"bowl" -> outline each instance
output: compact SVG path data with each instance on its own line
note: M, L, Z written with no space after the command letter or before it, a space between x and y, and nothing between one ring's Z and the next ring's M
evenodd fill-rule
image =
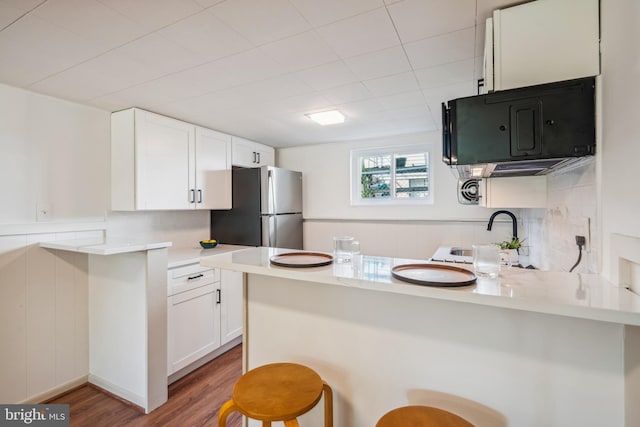
M215 240L204 240L199 242L202 248L207 249L215 248L218 244L219 243Z

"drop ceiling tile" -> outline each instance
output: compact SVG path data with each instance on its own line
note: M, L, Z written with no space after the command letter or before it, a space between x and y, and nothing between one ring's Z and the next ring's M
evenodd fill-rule
M98 0L103 4L137 23L145 33L156 30L165 26L171 24L203 10L203 7L193 0Z
M386 109L395 109L415 106L420 105L426 105L425 99L421 91L414 91L410 92L406 92L382 97L378 98L378 99Z
M447 63L473 58L475 45L475 30L473 27L464 30L458 31L441 36L429 38L406 44L405 48L411 64L414 69L426 68Z
M422 119L428 121L431 117L430 111L427 105L423 104L424 105L416 105L393 109L387 111L388 117L395 119L404 119L417 118Z
M96 54L123 44L143 35L144 31L138 24L96 0L57 0L45 2L33 12L38 17L50 23L63 28L95 44L100 50Z
M422 91L427 101L431 103L439 103L448 101L448 100L475 95L473 82L465 82L444 86L436 88L426 89Z
M281 40L263 45L259 48L275 61L280 64L285 72L289 72L296 71L328 63L339 59L329 46L319 37L315 31L308 31Z
M187 49L200 55L208 61L213 60L254 48L253 44L229 26L220 20L211 11L207 10L182 20L158 31L159 34Z
M353 16L384 6L383 0L325 0L321 1L313 0L290 0L291 2L314 27L320 26Z
M218 17L256 45L267 43L310 30L311 26L288 0L236 0L221 3L209 9Z
M425 89L465 82L470 82L474 80L474 70L475 58L470 59L442 65L416 70L415 73L421 87Z
M68 31L48 23L39 18L29 14L0 32L0 56L4 65L0 68L0 81L16 86L26 86L87 59L94 55L94 47L78 36Z
M250 82L269 78L282 73L282 67L270 58L262 51L257 48L217 60L177 73L177 76L184 78L206 91L214 91L223 89Z
M197 3L203 7L207 8L215 5L227 0L196 0Z
M471 82L465 82L436 88L423 90L423 93L430 109L439 126L440 126L441 114L441 103L446 102L453 99L475 95L475 85Z
M301 115L312 112L322 111L330 109L335 105L325 97L318 93L306 93L306 94L288 97L280 100L274 103L276 109L282 111L290 113L298 113Z
M320 27L316 30L341 58L346 58L371 52L399 45L400 41L385 8L380 8L363 14Z
M315 92L312 88L293 76L289 75L281 75L262 80L253 82L216 92L215 94L219 96L227 99L229 104L246 106L264 103L269 103L273 101L303 94Z
M364 100L346 103L337 105L337 109L345 114L348 120L359 120L366 117L371 114L386 110L384 106L378 99L367 99L369 100Z
M321 91L321 94L327 98L330 101L336 104L341 104L366 99L371 98L372 95L366 87L360 82L358 82Z
M96 58L86 61L40 81L30 87L30 89L62 98L77 101L85 101L133 86L158 77L157 71L127 57L116 51L112 51Z
M179 78L174 75L170 75L158 79L146 82L90 100L92 104L98 106L106 108L113 105L118 105L120 109L136 106L143 108L160 106L178 101L187 99L201 95L203 91L190 82Z
M396 94L404 92L415 91L420 89L413 71L399 74L365 81L364 84L374 96L383 96Z
M172 42L166 38L156 34L152 33L111 51L121 55L129 60L138 62L153 70L156 77L193 67L204 62L202 57Z
M45 1L43 0L0 0L0 5L5 5L8 7L26 12L30 11L37 7Z
M385 49L347 58L343 60L351 70L362 80L367 80L400 73L410 71L411 67L403 48L400 46L396 46Z
M313 88L317 90L323 90L359 81L358 77L345 65L343 61L339 60L330 63L307 69L298 72L293 75L299 78Z
M0 31L22 16L25 12L24 10L19 8L8 5L4 3L0 3Z
M475 0L406 0L387 7L403 43L405 43L436 36L475 26Z

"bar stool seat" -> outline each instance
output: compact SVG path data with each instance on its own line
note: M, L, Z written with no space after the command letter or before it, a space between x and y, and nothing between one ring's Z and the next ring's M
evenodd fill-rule
M324 407L325 427L333 427L332 391L328 384L313 370L305 366L293 363L276 363L258 367L246 373L235 383L232 394L232 399L226 402L221 408L218 415L218 423L220 427L225 427L227 418L230 413L237 411L250 418L262 421L264 426L270 426L272 421L283 421L287 427L298 427L297 417L311 410L319 402L324 392L325 403Z
M464 419L448 411L437 408L425 406L406 406L391 410L387 413L376 423L376 427L475 427Z

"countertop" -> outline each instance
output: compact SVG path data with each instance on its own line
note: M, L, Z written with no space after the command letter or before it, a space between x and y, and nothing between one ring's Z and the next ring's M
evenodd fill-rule
M220 244L211 249L204 249L199 246L187 247L172 247L172 242L160 242L140 241L118 238L105 239L99 237L88 239L75 239L45 242L41 242L40 246L44 248L100 255L109 255L163 248L169 248L168 253L168 268L172 268L190 264L197 263L203 258L211 256L250 248L246 246Z
M625 288L614 285L598 275L561 272L551 272L513 268L504 268L497 279L478 278L475 284L462 287L450 288L416 285L400 281L391 276L391 268L396 265L418 263L430 263L429 261L359 255L351 263L334 263L325 267L302 268L279 267L270 264L270 256L292 250L258 247L201 258L201 265L256 274L303 281L424 297L551 314L640 326L640 297ZM471 266L458 264L457 267L473 270Z
M246 249L252 247L237 245L219 244L214 248L208 249L204 249L199 246L187 247L173 247L169 249L168 260L168 268L173 268L200 262L201 259L220 254Z
M105 239L101 238L83 239L75 239L45 242L40 242L40 247L75 252L100 255L110 255L133 252L164 248L172 246L172 242L157 242L139 241L124 239Z

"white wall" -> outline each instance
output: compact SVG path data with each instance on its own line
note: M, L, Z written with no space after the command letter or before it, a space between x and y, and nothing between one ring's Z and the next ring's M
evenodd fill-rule
M109 112L79 105L0 84L0 192L3 207L0 211L0 224L19 224L36 222L36 206L48 206L50 210L48 221L72 221L103 220L108 204L109 134Z
M278 149L278 166L303 172L303 207L305 219L415 219L428 220L477 219L486 220L492 211L480 207L460 205L457 201L456 189L457 181L441 160L441 132L430 132L369 140L365 140ZM434 205L406 206L350 206L350 150L360 148L371 148L414 144L423 144L432 148L434 172L432 186L435 201Z
M39 402L68 388L85 382L89 370L88 349L89 342L88 325L88 289L87 256L83 254L56 252L40 248L37 242L100 235L100 231L0 236L0 349L0 403L15 403L29 401Z
M601 188L602 230L602 248L603 274L611 277L610 264L610 240L613 233L640 237L640 199L635 185L640 155L640 84L640 3L636 0L601 0L601 50L602 72L602 142L601 147L602 161L600 173Z
M278 166L303 172L304 248L330 252L333 235L352 235L360 241L362 254L421 259L430 258L440 245L469 246L474 243L488 243L509 239L511 235L511 222L504 222L505 216L497 219L492 232L485 231L492 210L476 206L460 205L457 200L457 181L449 169L441 161L441 135L438 131L376 139L278 149ZM433 178L434 204L414 206L350 206L350 150L354 149L423 144L431 149L433 160Z
M110 165L110 113L4 85L0 85L0 232L0 368L0 403L39 402L85 381L89 370L88 293L88 255L42 249L36 243L43 241L103 236L105 227L109 235L174 241L174 246L198 246L198 241L209 235L209 212L108 212ZM36 208L40 204L47 204L52 208L47 221L37 221Z
M42 400L67 388L86 381L88 370L88 280L86 255L48 251L37 246L39 241L103 235L104 219L108 199L109 113L0 84L0 197L2 201L0 212L0 326L0 401L6 403ZM36 207L47 205L51 208L47 222L37 223Z

